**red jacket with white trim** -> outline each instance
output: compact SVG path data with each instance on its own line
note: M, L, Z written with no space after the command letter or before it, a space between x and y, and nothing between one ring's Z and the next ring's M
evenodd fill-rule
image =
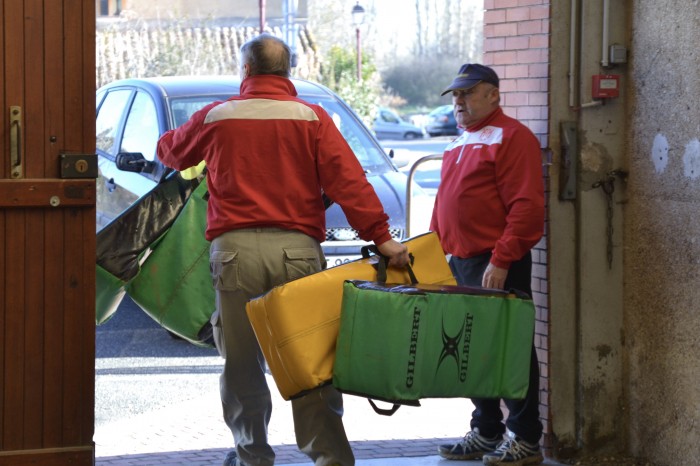
M440 184L437 195L430 228L437 233L445 252L464 259L492 251L491 264L508 269L511 263L522 258L542 237L544 226L544 193L539 142L532 132L520 122L506 115L498 108L484 120L469 128L446 148L443 159Z
M307 103L296 97L297 93L291 81L282 77L270 75L259 75L246 78L241 82L240 95L223 102L215 102L195 113L188 122L176 129L166 132L159 141L157 155L166 166L179 170L184 170L204 160L206 164L209 194L206 237L209 241L229 230L256 227L274 227L301 231L321 242L325 240L325 210L321 196L322 190L342 208L351 226L357 230L362 239L381 244L391 239L386 214L360 163L328 114L320 106Z

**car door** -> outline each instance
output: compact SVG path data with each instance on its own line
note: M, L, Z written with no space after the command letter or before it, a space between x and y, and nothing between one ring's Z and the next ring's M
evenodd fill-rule
M130 206L140 197L151 191L163 176L165 170L156 157L156 145L161 132L162 112L158 112L155 102L148 92L135 88L124 87L106 91L98 105L96 124L96 148L99 159L98 163L99 169L97 184L97 232ZM119 170L116 165L117 154L125 152L141 153L153 168L138 173Z

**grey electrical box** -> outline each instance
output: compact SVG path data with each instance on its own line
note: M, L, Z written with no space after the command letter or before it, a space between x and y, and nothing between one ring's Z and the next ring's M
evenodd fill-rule
M617 44L612 44L610 47L609 60L610 64L623 64L627 63L627 49L623 45Z

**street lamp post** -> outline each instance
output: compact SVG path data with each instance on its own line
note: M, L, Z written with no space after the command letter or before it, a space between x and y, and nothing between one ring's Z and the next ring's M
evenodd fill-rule
M265 19L266 13L266 0L259 0L260 24L260 33L261 35L264 31L266 18Z
M359 4L358 0L356 4L352 10L352 18L353 24L356 28L357 68L357 78L358 82L362 80L361 69L361 44L360 25L362 25L364 21L364 17L365 11L363 7Z

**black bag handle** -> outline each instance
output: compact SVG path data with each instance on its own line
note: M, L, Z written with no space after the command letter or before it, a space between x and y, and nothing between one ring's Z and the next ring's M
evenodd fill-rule
M377 247L375 246L377 245L364 245L366 246L362 246L360 251L362 256L362 258L369 258L371 255L371 253L377 255L381 257L383 257L379 252Z
M400 404L393 404L391 408L379 408L375 402L372 399L368 398L367 399L369 403L375 412L380 415L389 416L393 415L400 407Z
M387 277L387 270L389 259L388 257L381 254L376 246L377 245L367 245L361 247L361 253L363 258L369 258L371 253L379 257L379 261L375 268L377 269L377 282L386 283ZM411 266L414 262L414 258L413 254L409 253L409 263L405 266L412 284L416 284L419 283Z
M393 415L403 404L411 406L419 407L421 406L419 400L409 402L399 403L392 403L392 408L379 408L373 399L367 398L369 403L375 412L380 415L389 416Z

